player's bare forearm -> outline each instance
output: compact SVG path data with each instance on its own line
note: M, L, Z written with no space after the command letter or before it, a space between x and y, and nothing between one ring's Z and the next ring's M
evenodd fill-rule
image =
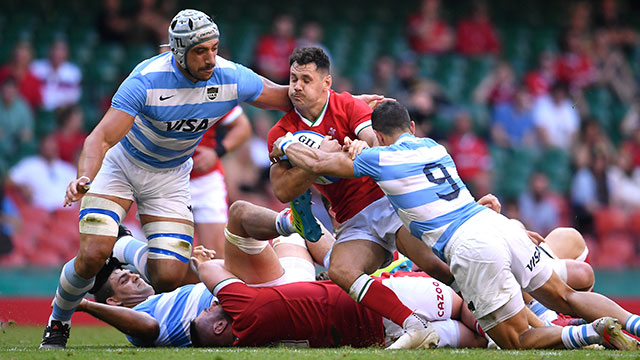
M284 203L291 201L306 191L313 183L317 176L316 174L307 171L299 167L291 167L287 161L282 161L271 166L270 173L270 179L274 193L279 200Z
M243 113L235 120L228 127L228 131L221 143L228 152L235 150L239 147L251 137L252 130L251 125L247 116Z
M292 105L288 95L288 86L277 84L263 77L263 90L256 100L255 100L249 104L259 108L280 110L286 112L292 109Z
M209 261L203 262L195 261L198 270L198 274L200 279L211 292L217 284L226 279L236 277L224 267L221 262L217 261Z
M85 299L82 304L78 309L87 313L113 326L123 333L137 338L147 342L151 342L158 338L159 332L159 326L157 321L148 314L124 307L92 302Z
M342 152L326 152L319 149L315 149L298 143L289 146L286 151L287 156L296 166L318 175L326 175L345 178L355 178L353 170L353 161L348 157L348 153Z

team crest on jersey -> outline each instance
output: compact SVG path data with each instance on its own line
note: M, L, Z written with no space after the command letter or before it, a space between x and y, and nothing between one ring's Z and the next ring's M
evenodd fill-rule
M217 98L219 90L219 88L214 86L215 87L208 87L206 91L207 93L207 98L210 100L214 100Z

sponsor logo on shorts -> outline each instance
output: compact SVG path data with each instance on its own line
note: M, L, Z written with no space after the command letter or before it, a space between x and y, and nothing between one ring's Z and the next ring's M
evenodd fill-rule
M540 260L540 250L537 246L532 257L526 267L532 272L534 268Z
M468 304L468 309L473 312L474 310L475 312L475 307L472 301L471 300Z
M191 213L193 212L192 205L188 205L187 208Z
M439 282L434 281L433 284L435 288L437 304L438 311L437 314L440 317L444 317L445 313L444 308L444 301L445 301L442 287L441 287Z

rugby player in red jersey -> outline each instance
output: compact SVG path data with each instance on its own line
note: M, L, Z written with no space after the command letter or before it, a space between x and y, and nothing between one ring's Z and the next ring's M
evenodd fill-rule
M295 200L313 184L326 197L331 205L331 213L340 224L336 230L337 241L333 248L328 266L330 278L359 303L401 326L407 331L407 335L394 344L392 348L403 348L428 347L429 336L433 331L424 319L404 305L392 291L367 276L391 261L395 246L396 238L412 236L403 227L392 206L376 183L371 178L343 179L324 185L314 184L317 176L294 166L287 161L278 161L271 168L270 177L276 197L283 202L292 201L292 211L301 214L305 237L309 240L308 227L315 225L307 200ZM310 131L341 141L346 138L365 140L371 147L377 143L371 124L371 108L348 93L337 93L332 90L329 59L322 49L313 47L296 49L290 58L290 73L289 96L295 107L279 120L269 133L268 138L269 152L273 147L274 141L289 132ZM446 266L442 269L423 269L441 279L453 280ZM301 205L308 207L296 212Z

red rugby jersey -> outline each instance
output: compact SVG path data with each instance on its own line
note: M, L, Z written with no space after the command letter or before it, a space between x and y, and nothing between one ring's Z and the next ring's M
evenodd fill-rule
M270 153L274 142L280 137L289 132L293 133L302 130L312 131L325 136L330 135L342 145L346 136L355 139L360 131L370 125L372 111L367 104L346 92L339 94L330 89L329 94L329 101L324 113L313 123L299 115L295 109L291 110L276 123L269 133L267 140ZM368 177L352 179L343 179L328 185L313 184L329 201L336 220L341 223L351 218L367 206L384 195L382 191L374 181Z
M226 114L215 124L207 131L205 132L201 141L196 148L196 153L200 147L214 148L217 146L216 135L216 129L219 125L226 126L232 123L243 113L243 109L238 105ZM193 169L189 177L192 179L206 175L217 170L219 170L224 176L224 171L221 159L218 159L212 168L204 172L198 172Z
M226 281L215 287L214 292L223 308L233 318L232 329L236 340L233 346L264 346L274 342L285 341L308 342L309 347L332 347L341 346L364 347L384 344L385 335L381 316L355 302L346 292L330 281L308 282L301 282L266 288L253 288L236 279Z

